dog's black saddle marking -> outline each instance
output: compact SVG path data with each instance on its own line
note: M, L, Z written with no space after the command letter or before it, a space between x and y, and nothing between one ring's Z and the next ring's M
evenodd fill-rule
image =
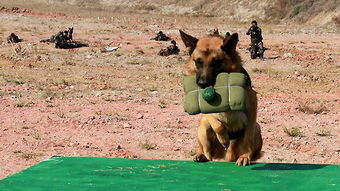
M251 79L249 75L246 70L242 67L241 72L242 73L246 76L246 87L251 87Z
M230 140L238 138L243 136L245 131L243 128L242 130L240 130L236 132L228 132L229 138Z

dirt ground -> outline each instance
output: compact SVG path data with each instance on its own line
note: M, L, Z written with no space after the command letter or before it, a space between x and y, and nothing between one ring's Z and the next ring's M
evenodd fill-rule
M0 11L0 105L0 179L54 156L80 156L134 158L191 160L197 149L196 129L198 125L199 116L190 116L183 111L183 99L182 80L185 62L189 58L177 30L182 29L192 35L199 37L204 35L214 28L218 28L222 32L238 32L240 36L238 47L245 67L252 77L254 88L258 93L259 100L258 117L264 142L263 157L256 162L332 164L340 164L340 87L340 40L339 29L331 27L288 25L269 25L259 24L264 34L264 45L270 49L265 52L265 61L251 60L247 48L249 44L249 37L245 35L248 25L240 25L226 22L215 18L154 16L146 15L114 15L106 17L74 17L58 13L41 14L30 11L16 13L9 11ZM40 43L39 40L48 38L59 31L74 26L74 39L84 43L89 43L89 47L67 50L55 49L53 44ZM181 51L179 55L164 57L157 56L157 52L171 43L150 41L160 29L177 41ZM17 44L7 44L6 38L12 31L24 40ZM120 46L116 52L101 52L102 47L109 46Z

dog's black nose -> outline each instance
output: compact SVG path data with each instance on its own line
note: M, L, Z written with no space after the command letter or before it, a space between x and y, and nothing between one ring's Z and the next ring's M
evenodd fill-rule
M201 88L205 88L209 86L211 84L205 79L199 79L197 82L197 83Z

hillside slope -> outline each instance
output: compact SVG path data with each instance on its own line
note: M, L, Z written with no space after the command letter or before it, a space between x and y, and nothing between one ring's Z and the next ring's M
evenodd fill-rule
M68 8L74 6L86 9L104 10L125 13L140 13L163 14L171 15L175 14L184 15L200 15L220 17L221 16L233 21L242 22L248 22L252 19L256 19L267 22L273 23L292 22L301 24L305 23L322 25L327 24L340 24L340 0L264 0L260 1L256 0L193 0L189 1L173 0L86 0L33 0L29 1L25 0L4 0L4 5L11 5L31 7L35 5L46 8L61 10L66 4ZM46 7L46 4L50 5Z

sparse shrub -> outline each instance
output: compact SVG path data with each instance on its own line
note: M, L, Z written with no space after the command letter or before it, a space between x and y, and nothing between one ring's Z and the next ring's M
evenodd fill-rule
M27 160L30 159L36 158L37 157L42 156L42 154L34 153L22 153L21 157Z
M154 91L158 91L158 88L155 86L151 86L153 87L149 88L149 91L153 92Z
M44 90L42 93L41 97L44 98L48 98L51 97L49 98L56 97L57 97L57 93L55 91L47 89L48 90Z
M130 117L128 115L116 113L111 113L107 114L107 115L112 117L118 121L128 121Z
M33 138L37 140L41 140L41 136L40 135L36 130L32 135Z
M18 103L13 106L15 107L32 107L34 104L34 102L20 102L22 103Z
M192 151L191 150L188 154L190 155L188 156L195 156L196 154L196 152Z
M158 10L158 8L154 5L142 4L140 5L136 5L132 8L135 10L139 10L139 12L143 12L146 13L144 12L148 13L149 12Z
M112 102L116 101L116 99L108 97L104 98L103 99L103 100L108 102Z
M295 7L294 7L291 17L293 17L299 14L302 8L302 6L300 5Z
M23 126L22 129L30 129L34 128L34 126Z
M286 126L283 130L287 135L293 137L300 136L302 135L301 131L297 128L296 127L292 128L286 128Z
M66 116L64 112L59 110L57 113L57 116L61 118L66 118Z
M254 68L250 69L253 71L251 72L262 74L272 75L274 76L279 75L280 71L267 67L263 67L265 68Z
M257 73L265 73L265 70L261 68L252 68L252 70L251 68L252 72Z
M20 85L25 84L25 81L17 79L9 79L5 78L5 81L11 83L15 83L13 84Z
M139 65L140 63L141 62L137 60L134 60L130 61L126 64L135 65Z
M159 100L159 102L158 106L163 109L164 108L168 107L167 106L167 103L165 99L163 98Z
M320 131L316 133L318 136L329 136L330 135L330 131L328 130L321 129Z
M285 161L284 160L284 158L276 158L275 160L279 162Z
M27 50L20 45L20 44L16 46L13 46L13 44L10 45L12 45L12 49L15 55L21 57L25 57L27 55L26 51Z
M141 147L147 150L151 150L156 149L156 145L149 143L149 141L147 140L143 141L145 142L141 142L139 143Z
M69 86L71 84L69 82L64 79L63 79L61 83L63 85Z
M320 114L320 113L328 111L324 104L322 103L306 103L302 104L304 103L299 103L298 108L297 106L297 110L303 112L303 113L312 114Z

